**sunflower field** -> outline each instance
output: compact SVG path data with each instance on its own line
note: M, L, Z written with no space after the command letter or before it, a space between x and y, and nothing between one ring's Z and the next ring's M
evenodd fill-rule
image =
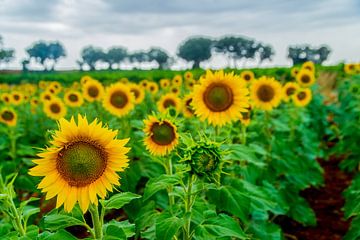
M337 177L328 173L329 162L343 178L338 181L345 183L329 206L334 206L338 199L343 199L334 216L347 227L338 231L346 239L360 239L360 154L360 64L348 64L332 72L321 71L311 61L270 75L250 70L188 71L181 74L168 72L166 77L159 79L150 75L148 79L126 78L103 81L85 74L73 81L44 80L0 84L0 239L158 239L162 240L195 239L306 239L297 234L324 225L314 202L318 189L331 189ZM341 239L312 235L313 239Z

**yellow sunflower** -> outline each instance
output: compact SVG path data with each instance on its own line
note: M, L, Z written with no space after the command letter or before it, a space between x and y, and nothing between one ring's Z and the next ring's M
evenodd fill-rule
M46 193L46 200L57 196L56 209L63 205L66 212L71 212L75 204L78 202L83 212L86 212L90 204L98 204L97 194L100 198L104 199L108 191L112 191L114 185L120 186L118 172L122 172L128 165L128 159L126 155L130 150L125 145L129 139L120 140L116 139L117 131L113 131L107 128L102 127L102 123L95 120L89 124L86 118L78 115L78 123L76 124L73 117L69 122L63 118L59 120L59 131L56 131L50 146L37 155L41 158L33 161L37 165L29 170L29 175L44 177L37 187Z
M147 88L148 91L152 94L156 94L158 92L159 88L157 83L155 82L149 82Z
M62 88L62 86L59 82L55 81L53 82L51 82L49 87L55 89L55 94L59 94L57 93L61 92Z
M287 82L282 88L282 99L286 102L288 102L291 98L292 95L296 93L299 88L299 85L297 83L293 82Z
M144 141L146 148L151 154L156 155L162 156L167 154L175 148L178 143L178 139L179 137L177 132L177 128L171 121L167 120L160 120L153 116L150 116L148 119L144 120L145 127L144 130L146 136L145 137Z
M282 93L281 88L282 90L281 84L273 78L269 78L264 76L259 79L253 82L252 86L251 87L251 95L252 105L256 108L258 108L264 110L271 110L279 105L281 101Z
M291 75L294 79L296 77L300 70L298 67L294 67L292 68L291 69Z
M56 120L57 120L64 117L65 116L67 112L65 104L58 98L56 97L51 100L46 102L44 102L43 109L44 113L50 118Z
M312 98L312 93L310 89L308 88L304 88L306 89L301 89L299 90L292 96L294 104L299 107L303 107L309 104Z
M165 89L169 87L170 85L171 84L169 79L161 79L160 81L160 85L162 89Z
M53 87L51 85L47 87L45 91L46 91L52 94L53 95L54 95L58 94L57 90Z
M12 100L11 98L11 103L14 105L19 105L23 102L24 98L24 94L21 92L17 91L13 91L11 94Z
M134 96L135 100L133 101L137 104L139 104L144 100L145 96L145 93L143 88L142 88L138 85L134 83L131 83L127 85L129 88L131 92Z
M120 81L121 83L125 84L129 83L129 79L127 78L121 78Z
M146 89L149 82L147 79L144 79L140 81L139 84L139 85L145 89Z
M244 81L249 82L253 81L255 78L255 76L253 72L249 70L244 70L246 71L242 71L240 74L240 76Z
M183 102L183 106L182 108L184 116L188 118L193 117L195 114L195 112L192 106L192 98L193 100L192 94L188 94L188 95L184 97Z
M43 80L42 80L40 81L39 82L39 88L44 89L42 90L46 89L46 88L48 84L49 83Z
M242 112L240 119L240 121L243 125L248 126L250 125L251 119L251 107L250 109L249 107L247 112Z
M182 111L181 110L182 105L181 103L181 99L178 98L177 95L170 93L169 93L162 96L161 97L157 103L158 110L162 113L167 111L168 109L172 107L173 108L178 112Z
M120 83L116 83L109 86L106 90L106 91L105 95L103 99L103 104L104 108L112 114L119 117L123 116L129 113L134 107L134 94L132 94L130 89L127 85Z
M351 63L347 64L345 64L344 67L344 71L346 74L350 74L350 75L355 73L356 71L356 65Z
M1 96L2 103L3 102L6 104L10 104L11 102L12 97L11 94L7 93L2 93Z
M303 63L301 67L301 70L306 69L314 73L315 71L315 66L313 62L312 61L308 61L304 63Z
M197 82L193 79L190 79L186 81L186 87L191 91L192 91L196 83Z
M104 92L104 88L102 84L99 81L95 80L89 80L84 83L82 88L83 96L86 100L90 102L97 101L101 100L103 96Z
M55 96L50 93L50 92L45 91L40 94L40 98L43 103L49 101L51 101Z
M33 97L34 98L31 98L30 102L31 106L35 107L39 105L39 100L37 98Z
M189 80L193 79L193 75L192 72L188 71L187 70L184 74L184 76L185 80Z
M64 96L64 101L67 106L74 107L80 107L84 102L83 96L82 96L80 92L74 90L70 90L66 92Z
M182 79L181 75L176 75L173 77L172 84L172 85L177 86L178 86L178 87L182 85Z
M17 122L17 115L15 111L13 109L9 108L3 108L0 112L0 122L1 122L7 125L12 127L16 126Z
M170 89L170 93L175 94L173 95L178 95L180 92L180 90L178 86L172 86Z
M296 77L296 81L303 87L309 87L315 83L315 78L314 73L306 69L301 69L297 75Z
M249 92L241 78L233 73L226 74L222 71L218 71L214 73L207 70L205 78L201 80L200 84L194 87L192 105L197 116L203 121L207 120L210 124L222 126L223 125L229 123L233 120L240 118L242 112L246 112L246 109L249 105L249 100L248 96Z
M81 76L80 83L83 85L87 82L95 79L93 79L93 78L87 75L86 75L82 77Z

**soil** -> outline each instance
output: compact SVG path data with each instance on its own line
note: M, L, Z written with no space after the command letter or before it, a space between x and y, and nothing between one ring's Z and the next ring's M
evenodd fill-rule
M347 232L350 224L350 220L345 221L344 215L341 209L344 205L344 199L342 196L342 192L350 185L352 177L350 174L344 172L339 169L339 162L344 158L332 156L327 160L318 159L319 162L324 170L325 185L320 188L314 188L314 187L304 190L301 194L309 203L312 208L315 212L317 220L317 226L313 227L305 227L289 218L285 219L282 219L281 224L285 238L291 240L340 240Z

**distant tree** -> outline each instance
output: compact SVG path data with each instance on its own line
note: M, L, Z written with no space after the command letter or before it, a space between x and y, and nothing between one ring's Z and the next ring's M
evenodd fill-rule
M298 46L290 46L288 49L288 56L292 61L294 65L299 64L301 64L307 61L312 61L317 64L321 64L325 61L326 61L328 57L331 52L330 48L326 46L322 46L318 48L311 47L310 45L302 45Z
M88 46L84 48L81 53L81 60L78 60L89 66L90 70L95 70L96 68L96 63L97 63L104 60L105 58L105 54L101 48L97 48L92 46Z
M63 46L60 42L50 42L48 43L44 41L38 41L28 48L26 50L29 56L29 59L34 59L35 61L43 66L44 70L48 70L46 63L51 61L51 70L54 70L55 66L60 58L66 56L66 54L65 50Z
M62 57L66 57L66 53L65 49L61 43L59 42L53 42L48 44L48 59L53 61L53 63L51 69L52 70L56 69L55 68L55 66L60 58Z
M147 62L151 61L150 60L148 53L148 52L141 50L130 54L128 57L130 62L136 66L137 64L137 67L141 67L141 64Z
M273 46L268 45L264 45L260 43L258 47L259 61L259 66L264 60L272 61L272 58L275 53L272 47Z
M107 62L109 66L108 67L109 69L113 69L114 66L112 65L117 64L120 69L120 65L127 57L128 56L127 49L123 47L111 47L105 55L105 62Z
M83 71L83 66L86 64L81 60L76 60L76 63L79 67L80 71Z
M222 38L214 42L213 47L215 51L216 52L224 54L228 60L228 67L231 67L231 61L235 61L236 56L236 52L239 44L242 39L243 38L231 36L227 36Z
M163 69L168 67L170 62L170 58L166 51L162 50L161 48L153 47L148 52L148 56L150 61L155 61L158 63L159 69Z
M29 63L30 65L30 60L28 59L23 59L21 62L22 66L22 70L23 72L27 72L29 70L28 67Z
M15 54L15 50L13 49L5 49L3 46L3 39L1 35L0 36L0 65L3 61L3 63L7 63L11 62L14 58Z
M178 49L177 55L181 58L189 62L192 62L192 68L199 68L201 62L210 59L212 55L212 51L211 53L213 41L211 39L203 37L192 37L181 44Z

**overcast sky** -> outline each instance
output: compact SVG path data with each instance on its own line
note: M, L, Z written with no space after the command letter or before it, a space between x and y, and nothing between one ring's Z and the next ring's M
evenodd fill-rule
M314 46L326 44L333 50L326 64L331 64L343 61L360 61L360 0L269 0L265 1L255 0L250 1L236 0L101 0L0 0L0 33L3 37L5 47L16 49L16 59L7 67L14 68L19 68L21 59L26 57L25 49L38 40L60 40L66 48L67 56L59 62L58 69L75 68L82 48L88 45L94 45L106 49L111 46L125 46L131 51L157 46L164 48L172 55L176 53L177 47L183 40L192 35L202 35L216 38L228 34L247 36L272 45L276 53L274 60L270 65L286 65L291 64L286 57L288 45L308 43ZM221 67L226 63L219 57L205 66Z

